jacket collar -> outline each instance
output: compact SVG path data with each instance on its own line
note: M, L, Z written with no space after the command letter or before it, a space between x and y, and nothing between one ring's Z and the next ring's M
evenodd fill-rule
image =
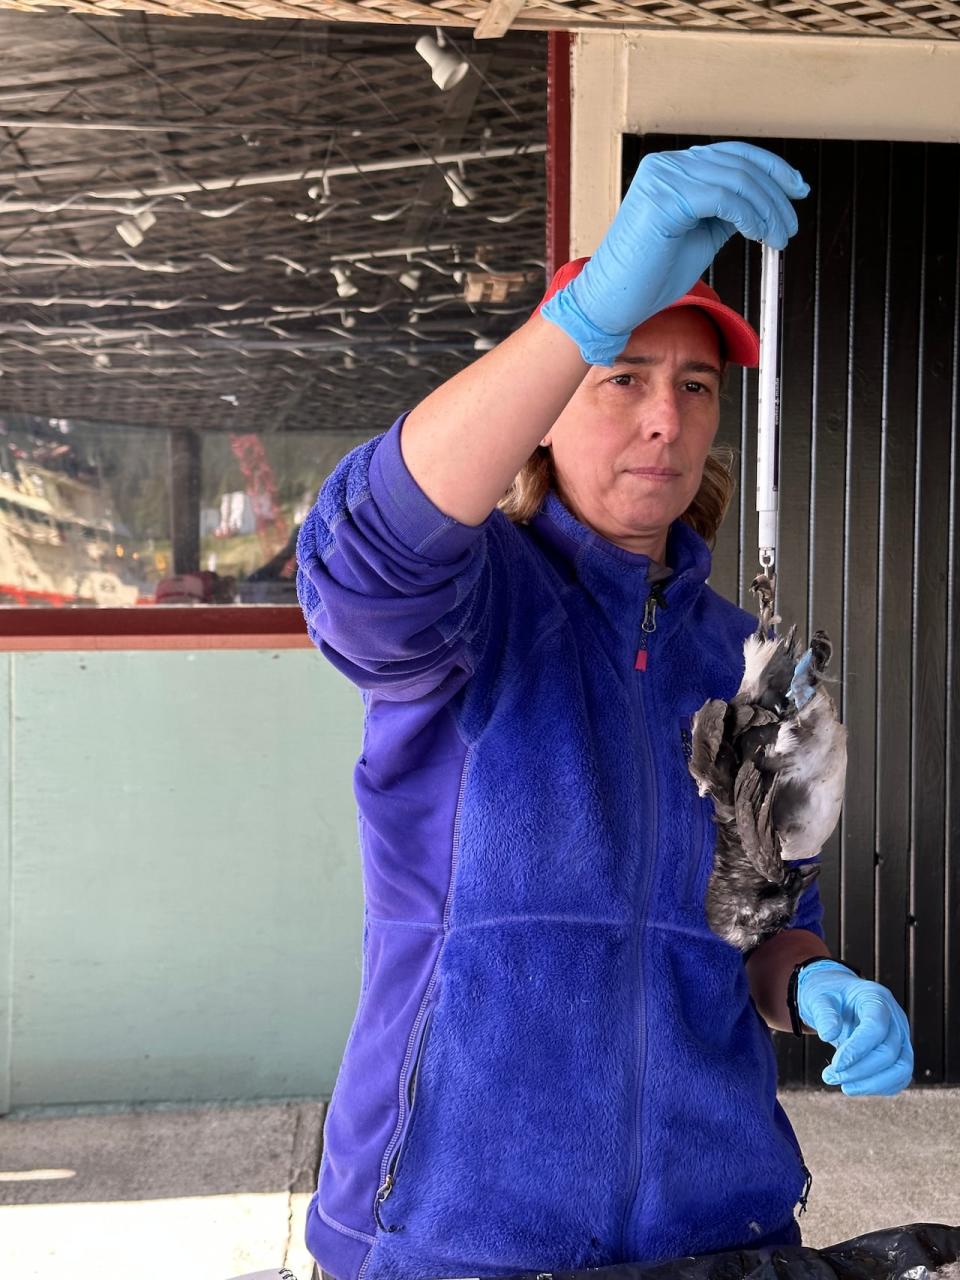
M618 546L576 518L552 490L539 513L529 524L536 537L570 578L588 590L607 608L624 608L632 611L644 603L649 592L647 576L651 563L650 558ZM675 620L691 605L706 581L711 567L711 553L702 537L679 519L671 525L667 543L667 563L672 571L671 576L660 584Z

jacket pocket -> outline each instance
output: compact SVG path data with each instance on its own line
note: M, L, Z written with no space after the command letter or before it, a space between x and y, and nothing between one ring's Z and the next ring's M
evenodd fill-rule
M412 1122L425 1049L432 1020L432 1009L423 1015L418 1033L413 1040L413 1049L408 1059L410 1065L402 1092L400 1112L395 1132L383 1155L381 1184L377 1191L374 1203L374 1218L379 1229L391 1233L403 1230L402 1224L390 1224L384 1219L383 1208L396 1186Z

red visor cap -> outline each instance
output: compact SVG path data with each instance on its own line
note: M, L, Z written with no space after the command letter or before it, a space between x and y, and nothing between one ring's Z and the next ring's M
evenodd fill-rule
M760 345L758 335L746 319L722 302L715 290L700 279L685 295L669 305L665 310L683 306L692 306L703 310L713 321L723 336L726 360L745 367L756 367L759 362ZM590 258L584 257L566 263L555 274L538 306L537 311L555 294L579 274Z

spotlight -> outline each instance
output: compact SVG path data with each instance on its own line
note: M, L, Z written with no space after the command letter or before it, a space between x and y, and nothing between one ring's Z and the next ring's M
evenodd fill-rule
M143 211L117 224L116 229L121 238L132 248L138 247L144 239L144 233L150 229L156 222L156 216L148 211Z
M450 90L460 83L469 69L469 64L446 45L438 29L439 41L428 35L421 36L416 42L415 51L430 65L433 82L443 91Z
M483 352L491 350L495 348L497 344L492 338L485 336L478 336L475 340L473 345L474 351Z
M349 271L339 266L332 266L330 270L336 282L336 290L339 297L344 298L354 297L359 291L356 286L351 283Z
M462 175L448 169L444 171L444 178L452 194L452 203L457 207L465 207L473 201L473 193L464 181Z
M332 198L328 176L322 175L320 185L313 185L308 188L307 194L310 199L317 200L321 203L326 204L330 203Z

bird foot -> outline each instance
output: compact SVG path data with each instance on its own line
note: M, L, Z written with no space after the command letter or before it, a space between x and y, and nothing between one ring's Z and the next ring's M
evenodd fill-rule
M750 590L756 596L759 618L758 631L761 636L766 637L771 629L781 622L781 617L774 612L774 604L776 588L776 573L762 568L751 584Z

